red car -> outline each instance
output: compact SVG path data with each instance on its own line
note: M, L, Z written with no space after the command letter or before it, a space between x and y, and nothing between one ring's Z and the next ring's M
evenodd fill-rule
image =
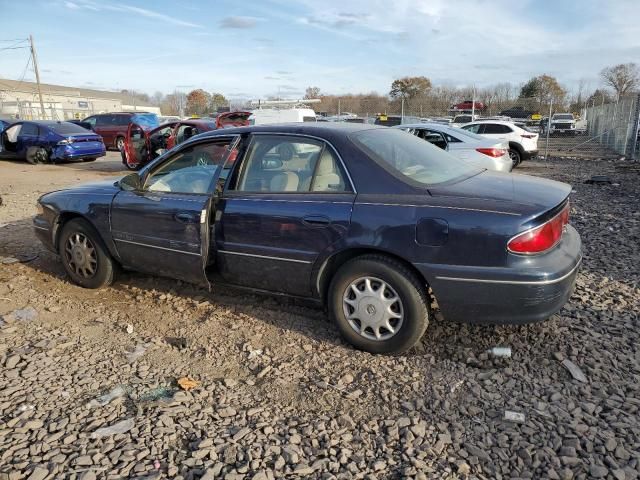
M85 128L86 124L90 125L90 129L102 136L105 145L108 149L110 148L122 151L128 127L133 123L146 126L144 128L153 128L159 125L157 115L153 113L145 112L112 112L93 115L82 120Z
M474 102L470 100L466 100L458 104L452 106L451 110L469 111L473 110ZM480 111L485 110L486 106L483 102L475 101L475 110Z
M173 147L198 134L211 130L249 125L249 118L251 112L229 112L220 114L214 118L198 118L166 123L154 128L150 128L142 124L131 123L128 128L122 152L122 162L129 170L137 170Z

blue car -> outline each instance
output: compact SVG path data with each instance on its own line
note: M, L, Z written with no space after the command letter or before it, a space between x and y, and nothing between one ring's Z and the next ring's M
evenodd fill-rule
M17 160L25 160L32 164L43 163L53 163L66 160L74 160L93 161L107 153L101 137L93 132L72 123L61 121L18 121L4 130L0 135L0 159Z
M205 285L224 283L259 291L310 298L326 306L345 339L360 349L378 353L403 351L414 345L427 329L434 297L445 319L455 321L518 324L544 320L559 310L570 297L581 258L581 241L577 231L568 224L570 185L549 180L477 169L425 141L400 130L367 125L327 123L302 123L234 128L202 133L170 150L139 170L116 181L109 180L45 194L38 201L39 214L34 218L35 233L47 248L59 254L69 278L83 287L98 288L110 284L121 267Z
M9 126L15 122L16 121L11 119L5 118L0 118L0 132L1 132Z

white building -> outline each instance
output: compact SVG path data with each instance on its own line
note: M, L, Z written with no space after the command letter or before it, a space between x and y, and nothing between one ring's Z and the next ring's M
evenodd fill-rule
M87 89L47 84L41 84L42 93L46 119L60 120L71 119L82 119L92 114L119 111L149 111L157 114L161 113L159 108L154 106L137 104L132 96L125 93ZM19 81L0 78L0 115L23 119L43 119L41 107L36 83L32 82Z

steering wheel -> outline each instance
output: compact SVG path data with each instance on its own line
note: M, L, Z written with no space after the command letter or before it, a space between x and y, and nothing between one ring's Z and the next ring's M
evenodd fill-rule
M214 163L212 156L207 152L202 150L201 150L197 152L195 165L200 166L202 166L213 165Z

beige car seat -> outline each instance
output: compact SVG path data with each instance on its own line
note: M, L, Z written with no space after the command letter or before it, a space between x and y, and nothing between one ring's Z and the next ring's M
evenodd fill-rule
M270 192L294 192L298 191L298 187L300 183L298 175L294 172L280 172L274 176L271 180L270 185Z

